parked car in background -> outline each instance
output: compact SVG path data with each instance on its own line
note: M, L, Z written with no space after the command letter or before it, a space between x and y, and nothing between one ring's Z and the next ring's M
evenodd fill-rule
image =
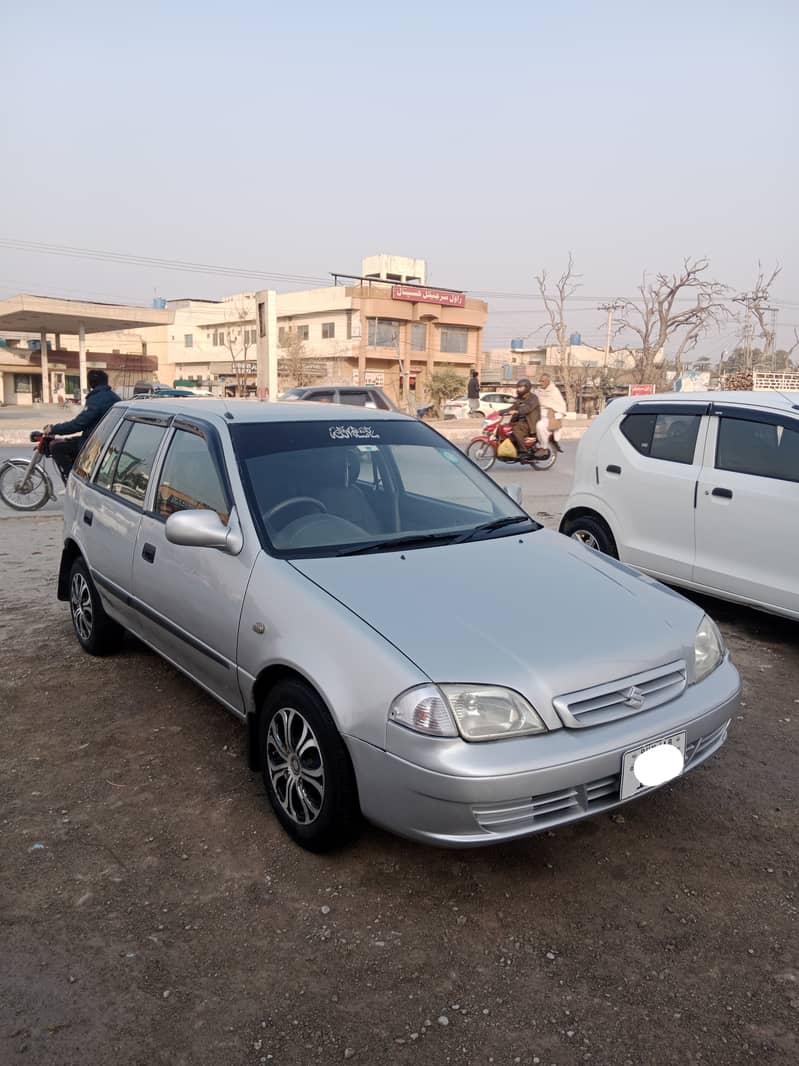
M620 398L595 419L578 446L573 486L560 527L563 533L669 583L799 619L799 573L796 550L799 521L799 394L717 392L656 395L648 399Z
M146 398L154 396L167 397L189 397L198 395L198 393L191 389L169 387L158 382L138 382L133 386L132 398L137 399Z
M190 398L198 396L192 390L175 388L167 388L165 387L154 390L145 397L136 397L139 398Z
M474 417L484 417L493 412L503 410L509 406L515 401L516 397L508 393L488 392L481 394L479 400L479 409L474 413ZM442 414L445 419L462 418L470 417L469 399L465 396L446 401L442 408Z
M312 387L297 387L286 391L277 398L281 401L307 401L323 403L333 403L364 407L371 409L394 411L396 407L381 388L370 386L316 386Z
M326 405L153 399L114 406L84 445L67 484L58 596L69 602L76 639L92 655L114 651L126 628L192 678L246 725L251 769L260 769L274 814L295 841L315 851L352 837L361 815L399 834L438 845L473 846L524 836L616 807L701 764L722 746L739 701L740 681L717 629L698 607L624 566L540 526L461 452L423 422L397 413ZM475 615L474 576L481 573L513 576L480 586L481 627ZM519 588L529 588L547 611L543 629ZM446 618L426 607L435 588L446 590ZM712 780L703 782L703 803L711 804Z

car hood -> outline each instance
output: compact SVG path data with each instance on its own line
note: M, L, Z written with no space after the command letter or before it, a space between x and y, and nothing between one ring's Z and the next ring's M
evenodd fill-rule
M703 612L687 600L658 583L559 534L542 530L532 533L450 545L349 557L292 560L295 568L367 622L436 682L494 683L513 688L540 700L621 678L692 656L695 633ZM353 662L369 650L352 649Z

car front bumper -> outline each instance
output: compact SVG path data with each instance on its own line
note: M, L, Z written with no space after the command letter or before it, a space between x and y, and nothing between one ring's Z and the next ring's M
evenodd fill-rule
M678 732L686 732L685 773L694 769L722 747L740 699L740 679L734 666L727 659L708 679L686 689L679 699L637 716L584 730L561 729L545 735L477 744L423 737L394 724L389 725L389 746L395 750L385 751L355 738L346 736L356 775L362 812L369 820L401 836L445 847L481 846L529 835L606 811L654 790L650 789L622 801L619 796L623 753ZM520 745L524 745L528 769L519 770L517 757ZM459 772L446 772L454 763L446 756L456 752Z

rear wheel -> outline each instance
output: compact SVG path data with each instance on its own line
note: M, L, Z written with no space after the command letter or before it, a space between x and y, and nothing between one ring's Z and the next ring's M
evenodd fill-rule
M361 821L355 778L346 747L327 710L316 693L300 681L286 680L276 685L265 699L260 722L260 746L265 788L276 817L293 840L308 850L318 852L330 850L349 842L358 832Z
M481 470L486 471L490 470L494 464L496 459L496 452L493 446L489 443L483 440L475 440L470 443L467 450L468 457L479 466Z
M38 464L26 477L30 462L26 460L10 460L0 468L0 497L8 506L21 511L31 511L41 508L51 496L51 490L49 479Z
M92 655L99 656L110 654L119 649L124 637L124 629L106 614L84 560L78 557L72 565L69 581L69 599L71 616L76 636L83 649Z
M564 534L579 541L587 547L601 552L614 558L618 558L618 551L613 536L604 521L595 515L585 515L578 517L567 519L563 526Z

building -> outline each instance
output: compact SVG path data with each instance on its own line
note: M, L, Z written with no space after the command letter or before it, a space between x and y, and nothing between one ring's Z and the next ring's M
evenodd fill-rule
M469 369L481 365L483 328L488 314L487 304L454 290L425 287L426 267L424 260L382 254L364 259L360 276L334 275L334 283L322 289L277 294L280 387L319 381L381 385L396 401L402 398L402 373L406 373L420 398L429 376L442 367L453 367L467 376ZM94 338L92 343L123 354L157 357L158 380L165 385L208 387L218 395L255 394L257 326L254 293L238 293L221 300L176 299L166 302L171 321L155 328Z
M130 332L165 328L170 316L167 309L105 304L26 295L0 300L0 403L20 405L64 400L85 391L87 370L94 368L106 370L113 386L121 387L137 377L153 375L157 368L156 360L147 356L138 335ZM109 348L106 343L116 337L124 337L130 351L123 353L121 347Z

